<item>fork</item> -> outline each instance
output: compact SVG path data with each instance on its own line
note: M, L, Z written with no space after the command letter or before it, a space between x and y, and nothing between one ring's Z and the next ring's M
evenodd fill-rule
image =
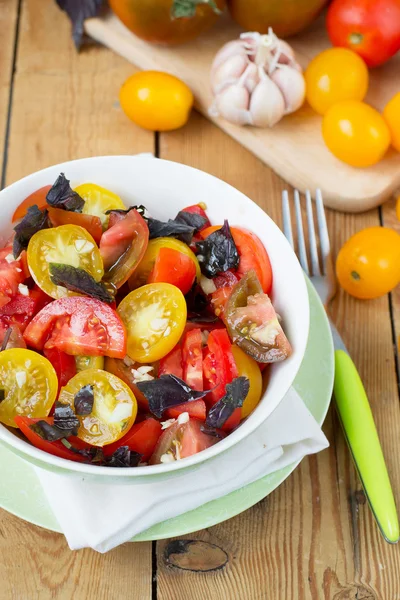
M387 542L394 543L399 541L399 522L392 490L379 439L366 393L359 375L339 333L328 315L335 349L335 368L334 395L340 422L368 501L373 514L381 532ZM305 235L302 221L300 195L298 190L294 190L294 208L298 245L298 258L305 273L310 279L327 311L328 305L335 295L337 288L335 272L333 268L327 224L321 192L317 189L315 203L317 218L318 232L315 227L312 201L310 191L306 191L306 209L308 240ZM289 195L285 189L282 194L283 231L291 246L295 250L291 221L291 213ZM317 235L319 239L321 261L318 252ZM311 267L309 263L306 245L307 241Z

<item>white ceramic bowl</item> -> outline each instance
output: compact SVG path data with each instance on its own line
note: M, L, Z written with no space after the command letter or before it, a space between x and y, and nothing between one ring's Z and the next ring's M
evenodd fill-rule
M246 227L258 235L267 249L273 269L273 303L278 313L282 316L285 331L293 347L293 354L289 359L272 367L267 388L259 405L238 429L212 447L191 457L173 463L129 469L100 467L70 461L53 456L34 447L0 424L0 441L26 460L52 471L84 476L100 481L114 481L131 483L149 481L155 476L170 477L183 469L197 465L223 452L250 434L272 413L293 383L305 353L309 328L309 307L307 290L303 273L292 249L279 229L266 213L247 197L226 183L204 172L176 163L144 156L124 156L97 157L78 160L56 165L33 174L17 182L0 192L0 219L1 225L0 242L5 243L12 229L11 220L14 210L25 197L42 186L53 183L60 172L64 172L73 186L86 182L92 182L108 188L120 196L128 206L135 204L144 204L154 216L162 220L173 218L178 211L188 205L205 202L210 220L214 224L220 224L227 218L230 224Z

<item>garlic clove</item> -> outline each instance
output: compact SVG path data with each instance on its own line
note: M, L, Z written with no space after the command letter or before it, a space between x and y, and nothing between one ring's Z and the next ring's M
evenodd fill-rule
M285 113L288 114L294 112L300 108L304 102L305 96L305 81L303 75L298 71L287 65L281 64L270 76L272 80L278 87L284 99L285 105Z
M254 126L261 127L271 127L277 123L283 116L285 112L285 104L284 99L277 85L266 75L264 75L252 93L251 97L249 110L251 118L251 122Z
M213 93L217 94L226 87L236 82L245 71L248 64L248 60L247 57L239 55L233 55L225 60L211 76L211 85Z
M258 69L255 63L250 62L247 67L240 80L240 83L245 86L250 93L252 93L258 83L260 79Z
M214 58L211 68L211 77L214 73L220 66L223 63L232 56L240 55L241 56L246 57L247 55L243 42L240 40L234 40L225 44L217 53Z
M251 123L248 107L249 107L250 95L248 91L245 87L237 85L231 85L215 97L215 107L220 115L228 121L237 125L245 125Z

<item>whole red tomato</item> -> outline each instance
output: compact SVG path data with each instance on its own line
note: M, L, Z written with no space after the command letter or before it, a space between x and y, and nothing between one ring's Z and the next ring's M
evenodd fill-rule
M327 25L328 33L333 45L346 47L358 53L365 61L368 66L373 67L383 64L400 49L400 0L334 0L330 6L327 15Z

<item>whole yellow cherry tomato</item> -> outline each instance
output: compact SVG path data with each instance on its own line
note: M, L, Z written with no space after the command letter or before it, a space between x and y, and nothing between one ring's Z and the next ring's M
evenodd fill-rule
M126 115L136 124L151 131L168 131L180 128L187 122L193 103L193 94L187 85L179 79L167 73L154 71L142 71L133 75L126 80L120 91L120 104Z
M379 297L391 291L400 281L400 235L391 229L377 226L361 230L350 238L341 249L338 255L336 263L336 272L339 283L350 295L362 299L371 299Z
M393 147L400 153L400 92L398 92L387 104L384 109L383 114L385 120L389 128L391 136L391 142Z
M365 63L357 54L346 48L330 48L317 55L309 64L305 72L306 90L306 98L312 108L320 114L324 114L332 105L345 100L363 100L367 92L369 79L368 70Z
M365 103L353 100L339 103L331 107L324 116L322 127L323 138L328 148L337 158L350 165L357 167L367 167L373 165L382 159L390 144L390 132L381 114L373 108Z
M241 418L243 419L251 413L260 401L262 392L262 375L257 362L236 345L232 345L231 349L233 354L238 371L238 375L247 377L250 385L248 393L243 403Z

